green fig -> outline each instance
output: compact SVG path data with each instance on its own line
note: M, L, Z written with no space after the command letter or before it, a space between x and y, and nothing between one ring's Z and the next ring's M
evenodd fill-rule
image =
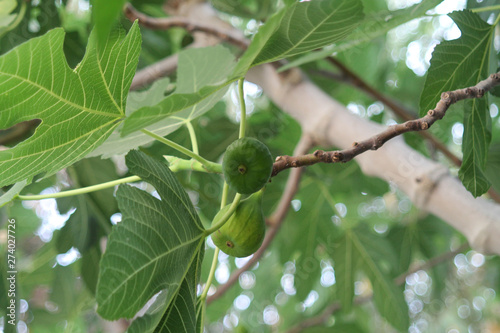
M228 146L223 158L222 167L225 180L230 187L239 193L244 194L251 194L261 189L269 180L272 172L273 160L270 152L265 144L256 139L245 137L237 140Z
M234 212L225 224L211 235L213 242L220 250L229 255L236 257L246 257L256 252L262 244L265 234L265 219L262 210L262 200L263 190L253 194L246 199L241 201ZM230 205L227 205L219 211L212 222L212 226L216 225L229 209Z

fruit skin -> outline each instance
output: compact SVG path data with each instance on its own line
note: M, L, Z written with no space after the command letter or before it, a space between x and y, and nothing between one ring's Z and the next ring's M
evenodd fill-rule
M265 219L262 210L262 199L263 191L259 191L239 203L234 213L225 224L211 235L213 243L226 254L236 257L246 257L256 252L262 244L265 234ZM212 226L218 223L231 206L227 205L219 211L212 222Z
M223 158L222 167L225 180L231 188L242 194L250 194L259 190L268 182L272 172L273 160L270 152L266 145L256 139L244 137L237 140L228 146Z

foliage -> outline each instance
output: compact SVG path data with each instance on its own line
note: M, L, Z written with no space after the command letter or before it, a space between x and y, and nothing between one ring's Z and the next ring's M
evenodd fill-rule
M229 291L207 304L214 290L221 290L229 275L251 259L221 255L209 236L230 219L242 197L224 183L221 164L223 153L231 143L245 136L257 138L268 146L273 157L292 154L302 132L297 122L261 95L261 89L242 80L253 67L273 62L281 72L299 65L324 92L372 121L391 124L394 116L368 95L318 76L333 69L325 59L333 54L382 93L419 108L420 116L435 107L443 91L473 86L497 70L499 55L494 43L500 18L498 5L471 3L469 9L452 12L447 16L430 12L442 1L426 0L407 8L388 8L386 1L350 0L275 1L267 0L211 0L211 7L253 36L244 53L228 43L202 48L187 47L194 36L179 30L153 31L120 18L124 1L93 1L91 22L88 10L77 9L79 1L45 1L29 3L0 0L0 152L1 220L16 223L16 296L18 325L26 325L34 332L102 331L103 320L129 319L128 332L269 332L273 331L338 332L407 331L423 332L422 322L443 329L468 327L478 331L483 328L479 318L492 325L499 324L492 311L498 304L498 257L486 257L474 251L454 255L454 266L446 262L409 274L413 268L455 248L464 238L440 220L417 209L404 194L381 180L364 175L355 162L307 166L284 222L275 220L289 171L281 172L266 185L263 202L268 236L274 237L257 265L243 273ZM474 197L482 196L491 187L500 190L499 117L496 92L455 104L431 129L452 152L462 151L463 162L459 170L451 168ZM129 91L136 71L174 54L178 57L176 74L159 79L138 91ZM414 42L423 50L431 35L441 40L427 65L425 79L404 64ZM145 13L162 17L164 1L132 2ZM0 295L3 312L8 306L7 261L2 261ZM460 29L460 36L447 41L438 22L447 18ZM407 143L428 156L434 156L422 138L406 134ZM23 124L33 124L31 137L16 136L15 130ZM2 236L0 248L6 258L13 253ZM444 307L434 307L447 297L462 299ZM14 329L5 316L3 323L5 332ZM30 201L39 193L48 200ZM232 84L238 81L244 98ZM3 140L14 133L15 141ZM463 137L455 133L461 125Z
M63 29L55 29L40 37L32 39L7 53L0 58L1 103L2 112L0 120L4 128L26 120L37 118L43 120L34 135L27 140L8 151L0 152L1 180L0 185L7 185L44 172L48 176L84 157L108 137L124 115L126 98L132 80L140 49L140 33L136 24L124 38L124 31L117 30L111 35L101 53L97 52L96 37L90 37L85 56L80 64L73 70L68 67L62 49L64 34Z
M436 105L440 98L440 91L446 91L453 90L474 85L489 74L491 68L489 64L494 27L487 24L476 14L466 11L453 13L449 15L461 29L462 35L459 39L442 43L435 49L420 101L420 110L423 115ZM460 177L466 187L475 196L485 193L490 185L484 173L489 144L491 140L491 118L487 108L488 102L486 96L485 98L464 102L464 112L463 163L460 170Z

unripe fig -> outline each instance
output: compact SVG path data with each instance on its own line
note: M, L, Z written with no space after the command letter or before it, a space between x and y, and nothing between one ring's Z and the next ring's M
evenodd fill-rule
M239 193L244 194L250 194L259 190L268 182L272 172L273 160L270 152L266 145L256 139L244 137L237 140L228 146L223 158L222 166L224 177L229 186Z
M252 254L258 250L262 243L265 235L265 219L262 210L262 199L263 191L259 191L239 203L235 211L224 225L211 235L213 241L216 246L226 254L236 257L246 257ZM227 205L218 212L214 219L211 226L216 225L229 209L230 205Z

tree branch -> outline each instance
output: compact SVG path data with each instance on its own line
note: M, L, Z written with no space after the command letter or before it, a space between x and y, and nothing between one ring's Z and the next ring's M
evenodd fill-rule
M391 109L399 117L406 121L415 119L414 112L405 108L388 97L387 97L369 85L361 78L334 57L327 57L326 60L338 68L342 72L339 74L323 70L316 70L315 73L334 80L350 84L376 99L380 101ZM460 167L462 162L461 159L454 154L440 141L427 131L418 131L419 134L430 141L435 148L440 151L452 162L458 167ZM488 193L493 200L500 203L500 194L496 192L493 188L489 188Z
M405 121L414 120L416 117L416 113L406 108L395 101L376 90L343 64L335 58L329 57L325 59L338 68L342 73L341 77L346 79L342 80L348 83L355 87L356 87L375 99L378 100L388 107L398 116ZM462 161L454 154L440 141L430 133L426 131L418 131L419 134L431 142L434 147L440 151L451 161L460 168ZM335 73L323 72L320 74L327 76Z
M456 249L451 251L446 252L416 266L411 268L406 272L394 279L394 283L397 285L402 285L408 276L422 270L428 270L444 262L452 259L458 254L469 248L469 243L464 243ZM308 328L315 326L323 325L330 317L333 313L340 311L342 307L340 302L334 302L329 306L319 315L306 319L285 332L288 333L298 333ZM369 302L373 298L373 294L368 296L360 296L354 298L354 304L359 305Z
M446 261L453 259L457 254L461 253L470 247L469 243L464 243L454 250L443 253L424 262L411 268L406 272L394 279L394 283L397 285L402 285L405 281L408 276L412 274L422 270L426 271Z
M240 275L255 265L265 252L278 232L290 207L290 203L298 189L302 171L302 168L292 169L289 176L282 196L275 211L272 213L267 222L270 227L268 229L262 245L252 258L246 262L244 266L233 272L226 283L218 287L217 291L207 299L207 305L218 299L238 281ZM312 142L308 136L302 136L295 149L293 154L303 154L312 147Z
M127 4L124 9L125 16L132 22L138 20L140 25L153 30L167 30L171 28L177 27L185 29L188 33L201 32L206 33L214 36L221 40L226 41L239 47L245 50L249 43L247 39L245 39L238 35L238 36L229 33L225 30L219 29L211 25L208 25L183 17L154 18L146 15L136 10L131 4Z
M403 106L397 103L377 90L371 86L341 62L337 59L333 57L327 57L326 60L331 64L338 68L341 72L340 77L344 79L342 81L350 84L353 86L358 88L363 91L367 94L375 99L380 101L391 109L398 116L405 121L415 119L417 114L411 110L407 109ZM323 72L322 75L329 76L328 72Z
M299 156L278 156L273 166L272 176L276 175L280 172L289 168L299 167L321 163L329 163L348 162L358 155L369 150L377 150L391 139L406 132L427 130L431 126L438 120L443 118L450 105L464 99L475 98L481 98L484 94L495 86L500 84L500 72L488 76L488 78L471 87L456 90L442 93L441 98L434 110L429 110L427 114L421 118L390 126L386 129L378 134L368 139L358 142L354 142L351 148L333 151L326 151L318 150L311 154Z
M312 72L337 81L344 82L353 86L356 87L370 96L378 100L391 109L394 113L405 121L416 119L416 113L407 109L395 101L381 93L372 87L361 78L334 57L329 57L325 59L337 67L342 72L339 74L323 70L316 70ZM442 152L444 156L448 158L452 163L458 167L460 167L463 161L450 151L447 146L427 131L419 131L418 133L429 141L438 150ZM500 194L498 193L491 187L488 191L489 197L498 203L500 203Z
M132 81L130 89L132 90L136 90L165 76L172 74L177 68L178 54L174 54L142 69L137 71Z
M189 18L179 16L164 18L156 18L148 16L138 11L132 5L127 4L124 9L125 16L132 22L136 20L143 26L155 30L166 30L175 27L182 28L193 34L194 42L188 46L192 48L210 46L214 42L208 42L206 38L200 38L200 33L218 38L217 42L221 40L231 43L245 50L249 43L240 32L221 22L217 25L212 24L210 25L199 23L204 21L194 18ZM133 79L130 90L136 90L162 77L169 75L175 71L177 67L178 54L173 54L158 62L137 71Z

